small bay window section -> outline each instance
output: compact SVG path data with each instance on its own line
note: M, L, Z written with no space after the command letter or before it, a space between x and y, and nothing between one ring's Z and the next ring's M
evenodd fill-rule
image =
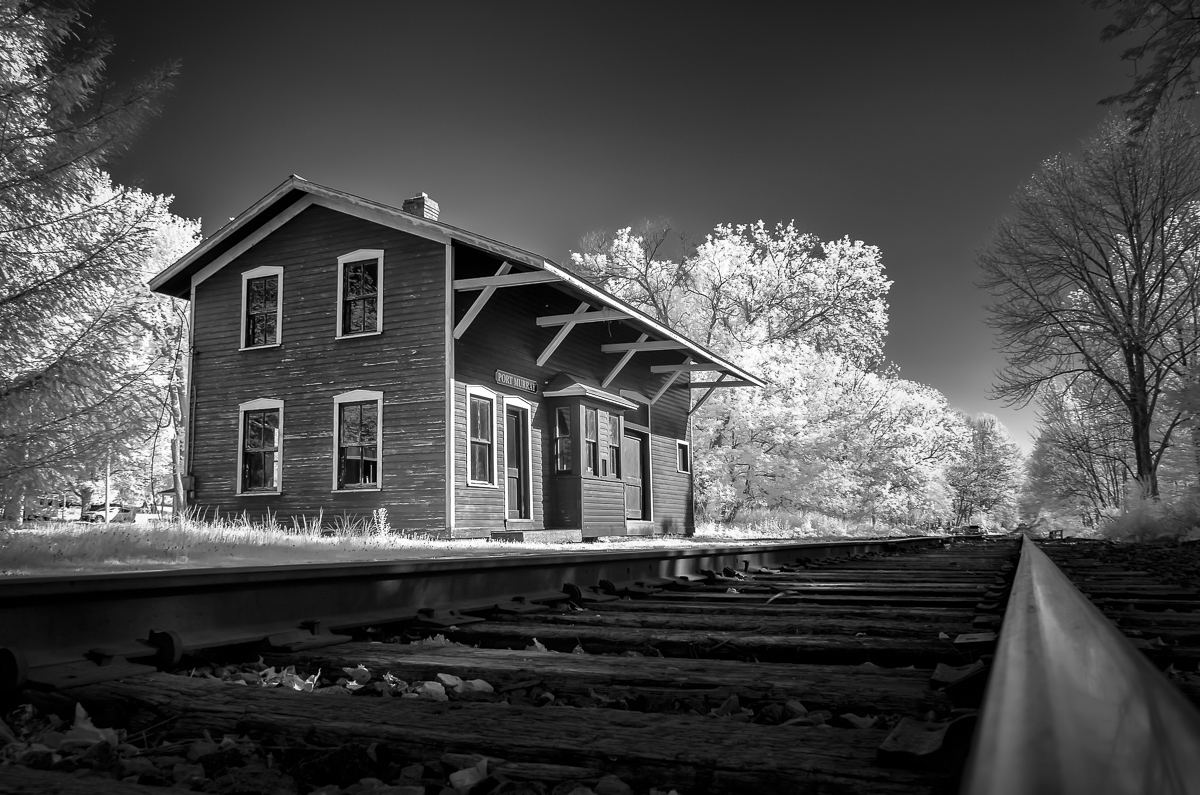
M496 397L491 391L478 387L469 387L467 393L467 485L493 487L497 486L496 477L496 435L495 431Z
M569 408L564 406L555 409L554 442L555 470L556 474L570 474L573 470L572 460L571 415Z
M239 417L237 495L281 494L283 446L282 432L284 401L272 399L259 399L239 404Z
M278 266L263 266L242 273L241 350L279 346L282 320L283 268Z
M383 250L373 249L361 249L338 257L337 338L381 333L383 321L382 313L383 281Z
M334 472L333 487L335 491L380 490L381 482L383 392L357 389L334 397Z

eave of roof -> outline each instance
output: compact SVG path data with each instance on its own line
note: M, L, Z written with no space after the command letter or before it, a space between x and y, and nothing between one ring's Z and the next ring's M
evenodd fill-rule
M602 304L629 314L631 319L620 322L632 323L647 333L680 343L691 355L722 366L728 374L764 387L762 380L552 261L533 253L439 221L432 221L377 202L311 182L293 175L175 262L153 277L149 283L150 290L182 298L190 297L192 277L270 221L275 216L308 194L331 204L351 205L401 222L406 231L432 238L458 241L555 275L561 280L561 284Z
M576 396L587 397L626 409L637 409L637 404L617 394L612 393L571 374L562 373L542 392L545 397L561 397Z

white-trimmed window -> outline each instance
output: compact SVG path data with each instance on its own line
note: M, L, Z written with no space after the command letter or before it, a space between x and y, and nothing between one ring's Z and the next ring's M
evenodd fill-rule
M608 450L606 475L617 479L621 479L621 442L622 438L621 417L618 413L605 413L608 424L608 437L607 444Z
M559 474L569 474L573 471L572 452L571 421L571 408L563 406L555 409L554 443L555 471Z
M496 486L496 430L495 426L496 408L496 394L490 390L473 386L467 388L466 400L467 404L467 479L468 485L483 486Z
M360 249L338 257L337 337L344 337L377 334L382 331L383 263L384 250L375 249Z
M282 266L262 266L242 273L242 311L241 350L280 345L280 335L282 320L283 270Z
M584 473L591 476L600 475L599 465L598 409L584 406Z
M333 490L379 490L381 485L383 393L379 391L355 390L334 397L334 461Z
M237 494L281 494L283 448L283 401L274 399L259 399L239 404L238 469Z
M690 443L682 440L677 440L677 471L685 473L691 473Z

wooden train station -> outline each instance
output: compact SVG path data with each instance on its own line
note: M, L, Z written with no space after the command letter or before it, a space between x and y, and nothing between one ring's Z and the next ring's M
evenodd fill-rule
M441 222L438 204L422 193L396 209L293 176L152 280L152 290L190 301L191 322L185 463L188 504L207 514L325 521L362 520L384 507L391 527L448 536L561 539L691 532L693 528L690 415L717 388L763 386L759 379L546 258ZM716 380L692 381L695 372L716 373Z

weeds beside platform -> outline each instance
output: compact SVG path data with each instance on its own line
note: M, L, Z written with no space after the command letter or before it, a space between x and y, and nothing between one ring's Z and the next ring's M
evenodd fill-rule
M402 532L372 522L326 528L315 522L296 527L241 520L203 521L185 517L178 520L154 520L132 524L89 524L69 522L32 522L0 528L0 575L95 573L186 567L194 568L486 556L573 551L705 546L717 543L777 543L781 541L817 541L888 536L887 527L874 531L846 526L814 527L812 522L797 527L778 519L735 525L705 523L698 526L694 536L616 537L583 544L477 539L438 539L419 532Z

